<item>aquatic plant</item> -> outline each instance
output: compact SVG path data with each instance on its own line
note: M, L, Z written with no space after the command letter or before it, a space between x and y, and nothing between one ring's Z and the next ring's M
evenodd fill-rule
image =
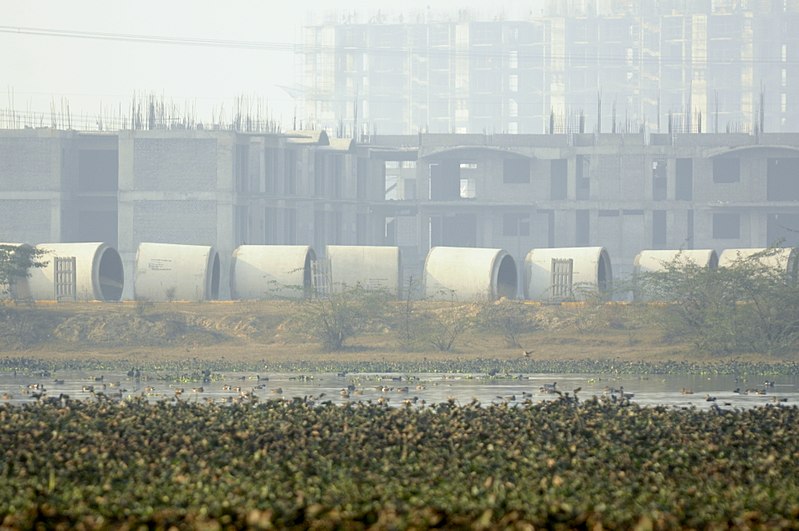
M218 527L431 528L596 527L625 528L795 528L799 512L799 408L767 407L743 411L647 408L592 399L582 402L562 400L518 406L442 403L434 406L390 408L360 403L343 406L299 400L225 406L176 401L151 404L141 400L119 402L70 402L65 408L47 403L17 407L0 406L0 521L5 528L62 527Z

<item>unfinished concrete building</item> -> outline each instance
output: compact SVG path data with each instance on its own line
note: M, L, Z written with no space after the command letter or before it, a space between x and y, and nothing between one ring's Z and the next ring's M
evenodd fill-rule
M241 245L309 245L321 256L327 245L384 245L401 247L404 274L420 278L426 254L434 246L506 249L519 265L534 248L601 246L608 250L617 278L631 273L635 256L644 249L714 249L762 247L776 242L799 246L799 134L648 134L472 135L440 134L372 137L368 143L330 138L323 132L267 133L197 130L165 130L88 133L47 129L0 130L0 241L49 242L104 242L119 250L125 268L125 299L132 296L135 253L141 242L210 245L219 251L221 272L220 298L227 298L232 251Z
M749 242L798 244L799 233L799 134L733 135L588 135L421 135L413 179L415 199L397 199L387 225L400 240L403 226L415 220L419 225L418 243L422 249L438 245L499 247L510 250L518 262L531 247L604 246L617 263L613 270L627 274L635 256L641 249L712 248L718 252L727 247L749 246ZM414 143L414 137L405 137L408 146ZM398 152L407 158L407 148Z
M322 248L328 243L343 243L355 238L356 197L353 156L351 141L330 141L324 132L298 132L287 134L252 134L223 131L183 130L158 130L85 133L47 129L8 130L0 132L0 234L16 234L22 241L105 242L119 250L125 267L126 299L132 296L135 254L141 242L212 245L219 251L224 279L227 275L233 250L241 244L293 244L308 241ZM227 297L227 282L223 283L220 297Z

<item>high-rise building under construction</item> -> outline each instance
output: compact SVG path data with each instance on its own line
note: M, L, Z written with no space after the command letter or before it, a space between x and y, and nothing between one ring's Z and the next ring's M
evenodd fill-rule
M365 19L351 13L331 15L320 24L306 27L302 54L304 74L301 91L306 125L346 133L354 130L361 134L610 132L785 132L799 129L799 0L584 0L564 2L540 2L525 13L482 19L463 11L447 19L427 12L389 18L379 14Z

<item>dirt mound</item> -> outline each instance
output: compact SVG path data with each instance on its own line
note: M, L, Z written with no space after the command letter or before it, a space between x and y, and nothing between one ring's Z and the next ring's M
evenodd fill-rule
M97 345L134 345L151 346L172 345L187 342L218 343L228 339L226 335L213 329L208 323L190 323L179 315L171 316L160 315L143 317L135 315L110 314L108 315L78 315L68 318L56 326L52 334L55 339L70 343Z
M0 305L0 350L18 351L51 343L76 348L144 346L157 347L212 345L226 342L251 343L273 343L276 329L285 319L285 313L279 309L244 305L198 305L190 307L177 307L173 305L102 305L87 304L21 307Z
M269 341L273 335L276 328L280 325L282 318L255 314L238 313L222 316L215 316L211 317L193 313L180 314L186 326L215 332L233 338L258 341Z
M19 350L27 348L50 339L54 321L53 316L27 309L13 309L0 306L0 350Z

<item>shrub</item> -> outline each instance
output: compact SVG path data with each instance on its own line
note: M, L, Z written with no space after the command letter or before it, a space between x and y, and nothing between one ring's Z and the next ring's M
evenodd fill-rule
M466 304L453 301L441 303L420 313L416 329L421 341L442 352L448 352L452 350L456 342L462 335L476 324L480 306L476 304Z
M659 300L668 303L659 321L669 337L687 339L700 351L718 354L738 352L750 352L783 355L796 349L799 344L799 287L794 279L770 259L778 249L769 249L755 255L737 259L729 266L714 270L676 259L664 265L663 271L642 274L638 280L638 293L649 300Z
M508 347L523 348L519 341L520 335L534 331L541 328L536 318L537 307L520 301L502 299L497 301L485 303L481 305L477 319L480 327L491 333L500 333Z
M327 295L304 300L300 304L296 318L292 324L296 331L320 342L324 349L336 351L344 349L346 341L368 330L385 324L389 295L384 291L368 290L358 285L354 287L344 287L341 291Z

